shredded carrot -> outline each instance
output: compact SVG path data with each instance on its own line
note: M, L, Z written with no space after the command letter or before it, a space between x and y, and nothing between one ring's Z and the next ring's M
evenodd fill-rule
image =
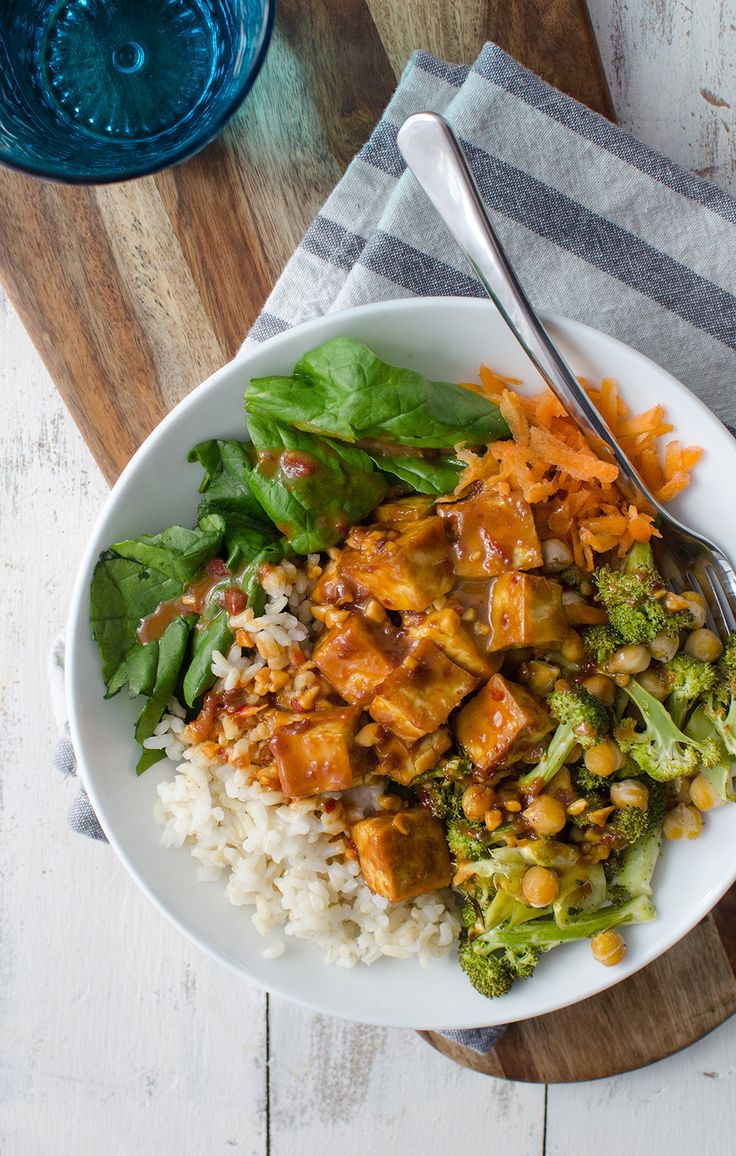
M617 489L618 468L596 455L554 394L549 390L528 398L513 390L521 382L501 375L483 365L480 369L480 383L470 387L496 400L511 432L511 438L491 443L484 455L461 449L460 456L466 465L456 492L460 494L479 481L505 494L520 493L535 510L535 518L541 538L559 537L570 545L576 566L589 572L596 567L595 556L613 551L626 554L634 542L645 542L660 535L649 512L634 505ZM609 428L659 502L670 501L689 484L690 474L702 455L702 450L671 439L662 449L660 440L673 431L661 404L634 415L620 396L614 379L604 379L597 389L580 377L581 382Z

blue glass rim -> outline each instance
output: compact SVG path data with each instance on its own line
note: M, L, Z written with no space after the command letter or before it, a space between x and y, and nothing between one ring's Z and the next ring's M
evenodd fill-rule
M216 138L245 100L259 74L267 53L272 37L278 0L262 0L263 16L259 30L258 45L249 70L237 94L228 102L202 135L175 150L162 162L143 165L122 173L118 170L98 173L92 177L83 175L75 176L51 171L42 165L20 164L0 153L0 166L15 171L53 183L76 186L88 186L107 185L140 179L165 171L191 158L201 151Z

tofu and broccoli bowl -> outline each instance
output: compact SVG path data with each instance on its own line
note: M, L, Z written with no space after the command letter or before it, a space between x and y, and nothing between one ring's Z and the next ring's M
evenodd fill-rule
M207 440L191 449L191 470L201 470L200 501L189 526L147 526L141 536L115 542L98 559L91 585L91 621L108 698L124 690L142 704L135 728L139 775L168 757L170 769L158 785L155 815L165 847L190 849L202 880L220 879L231 904L245 908L272 959L288 951L289 938L306 939L339 967L413 957L423 964L451 952L477 992L494 999L533 974L545 952L584 939L601 967L615 966L626 956L626 926L656 919L657 862L664 842L698 837L711 809L735 799L732 780L736 747L736 637L723 644L708 626L707 607L699 591L671 588L661 573L660 532L651 516L618 491L616 466L597 457L553 395L517 393L517 382L481 367L480 380L456 385L387 364L360 342L337 336L276 375L249 381L243 439ZM701 451L674 441L661 406L631 414L612 380L585 384L590 396L657 499L668 502L686 487Z

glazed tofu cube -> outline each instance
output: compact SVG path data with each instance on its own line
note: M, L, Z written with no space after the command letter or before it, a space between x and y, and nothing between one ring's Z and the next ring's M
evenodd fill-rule
M433 516L409 521L399 526L389 524L353 528L340 561L340 571L354 586L371 594L387 609L421 611L437 598L451 590L453 574L449 545L440 518Z
M568 629L561 599L562 589L559 584L546 578L515 572L500 574L494 584L491 595L490 616L491 633L488 650L497 651L517 647L539 647L560 645Z
M452 741L449 731L445 726L426 736L410 747L395 735L388 735L376 745L375 752L378 760L376 770L379 775L385 775L402 784L408 786L419 776L433 768L441 757L451 746Z
M456 738L476 767L488 773L499 764L511 764L535 748L555 726L546 710L526 689L496 674L460 712L455 723Z
M353 743L361 709L353 707L310 712L292 717L268 742L275 760L283 793L290 798L302 798L325 792L345 790L353 785L353 765L357 753Z
M449 886L451 878L451 864L442 824L422 807L402 811L394 815L380 815L362 820L353 827L352 837L357 849L360 867L366 883L373 892L383 896L393 903Z
M438 515L443 518L452 547L455 573L460 577L474 579L493 577L511 569L526 570L541 566L543 561L540 542L531 508L520 492L515 492L505 495L489 487L484 487L480 491L458 501L439 505L437 509Z
M478 680L446 657L430 639L424 639L414 644L401 663L388 677L380 687L369 708L369 712L374 719L410 744L435 730L445 722L453 709L477 686Z
M492 658L486 653L481 653L473 637L464 626L459 615L455 610L448 608L442 611L430 611L418 622L407 622L408 628L407 632L410 638L430 638L441 651L458 666L481 679L488 679L500 664L500 659Z
M399 663L406 649L403 637L389 621L377 626L355 610L347 619L320 638L313 651L313 659L322 674L346 701L354 705L364 705L376 689Z

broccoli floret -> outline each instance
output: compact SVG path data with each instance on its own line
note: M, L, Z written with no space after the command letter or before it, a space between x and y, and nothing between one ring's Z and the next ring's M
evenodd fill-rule
M610 729L609 715L602 703L581 686L574 684L566 689L555 690L548 696L547 704L552 716L559 724L541 761L518 780L522 790L528 790L539 780L546 784L556 775L577 743L587 748L599 741Z
M638 779L648 790L648 805L646 810L633 807L624 807L617 810L608 821L607 831L614 834L622 846L634 846L652 830L661 827L665 814L667 798L667 789L665 785L645 775Z
M589 771L583 763L574 768L571 776L572 782L578 794L585 798L590 803L597 803L603 794L607 792L610 786L610 779L602 776L598 776Z
M462 811L462 795L472 769L470 762L466 759L458 757L442 759L433 769L412 780L411 788L422 804L430 810L435 817L445 820L465 818Z
M645 643L662 634L673 635L692 624L692 614L687 610L670 613L656 594L665 590L662 578L655 565L651 548L648 543L637 543L628 554L623 569L615 570L607 566L598 567L592 575L599 601L605 606L611 625L628 645Z
M462 787L458 792L456 783L440 779L430 779L417 787L417 794L422 804L428 808L435 817L444 820L459 818L461 814Z
M706 710L714 725L721 741L729 754L736 757L736 634L731 634L726 642L723 654L715 665L716 679L714 687L706 704Z
M487 857L490 853L489 842L491 837L484 825L470 823L464 818L451 818L447 823L446 832L447 843L450 851L456 860L475 860ZM497 832L493 832L494 840Z
M626 694L639 710L644 724L643 731L636 730L635 720L627 716L615 728L614 735L623 753L629 755L641 770L658 782L667 782L694 774L698 766L713 766L719 759L718 744L709 739L701 743L682 732L676 725L664 705L651 695L636 679L632 679L624 688Z
M717 680L716 668L709 663L683 652L678 654L663 666L663 676L665 685L669 691L665 704L676 726L682 728L691 709L698 699L705 697L713 688Z
M478 936L471 941L464 934L461 938L458 957L460 965L473 987L482 995L488 998L494 998L507 994L516 979L528 978L533 972L539 957L538 953L528 949L520 953L516 953L510 950L496 953L489 953L479 950L475 946L479 941Z
M648 922L656 917L655 908L646 896L641 895L615 905L608 906L588 915L583 915L564 927L559 927L553 918L532 919L512 927L509 921L501 926L471 938L464 932L462 936L459 955L460 965L477 991L490 998L507 993L516 978L527 978L533 973L541 954L565 942L589 938L603 930L624 924Z
M582 633L582 639L586 652L597 665L603 665L611 655L625 644L625 640L616 628L609 624L602 624L588 627Z

